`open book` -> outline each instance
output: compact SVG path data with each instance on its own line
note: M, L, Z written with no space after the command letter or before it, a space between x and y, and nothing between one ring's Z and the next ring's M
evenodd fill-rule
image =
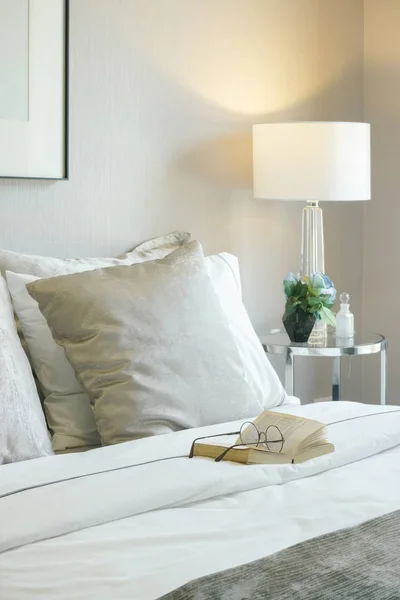
M325 436L325 425L320 422L302 417L271 411L264 411L253 421L242 426L240 435L236 438L231 434L196 440L193 449L193 456L206 457L217 459L228 448L235 446L220 459L248 464L274 464L297 463L330 453L334 451L334 445L328 442Z

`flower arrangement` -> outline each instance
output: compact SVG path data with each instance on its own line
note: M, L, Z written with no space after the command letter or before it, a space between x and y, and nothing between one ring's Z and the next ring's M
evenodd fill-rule
M335 316L331 309L336 299L336 290L333 283L329 277L322 273L315 273L310 276L297 277L291 272L288 277L283 282L286 299L285 311L283 321L290 338L294 341L307 341L316 320L322 320L335 328L336 323Z

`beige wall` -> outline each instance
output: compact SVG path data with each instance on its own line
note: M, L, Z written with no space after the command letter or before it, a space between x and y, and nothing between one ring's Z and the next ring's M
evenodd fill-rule
M396 0L365 0L365 80L364 91L365 119L371 123L372 141L372 202L366 203L364 217L364 308L365 322L369 329L380 331L388 336L389 344L389 402L399 404L400 370L398 366L400 358L400 331L399 308L400 286L398 282L400 204L399 200L400 174L399 162L400 150L400 2ZM378 364L364 361L364 397L376 401L376 383L379 377Z
M230 250L240 255L245 301L258 330L279 324L283 306L281 279L290 270L298 270L299 259L301 204L257 202L251 198L251 125L256 122L283 120L362 120L363 0L71 0L70 88L71 154L70 182L0 181L1 246L19 251L65 255L118 253L142 239L174 229L188 230L203 241L206 251ZM334 205L326 207L327 269L340 289L353 290L355 310L360 311L362 248L362 207ZM325 364L317 383L305 377L298 393L306 398L330 393Z

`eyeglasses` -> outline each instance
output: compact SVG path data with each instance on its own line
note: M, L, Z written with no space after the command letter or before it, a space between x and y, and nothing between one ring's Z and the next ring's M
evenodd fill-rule
M232 449L242 447L253 447L258 448L261 446L265 446L268 452L281 453L285 442L283 435L278 426L274 425L268 426L265 431L259 431L256 425L251 421L243 423L239 431L214 435L199 437L193 441L189 455L189 458L193 458L195 444L200 440L231 435L238 435L240 441L225 449L214 461L219 463Z

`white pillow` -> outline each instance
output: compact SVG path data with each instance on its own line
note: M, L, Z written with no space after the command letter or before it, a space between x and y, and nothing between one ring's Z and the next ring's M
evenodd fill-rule
M96 446L101 443L90 403L90 398L76 378L75 372L65 356L63 348L55 343L46 321L39 309L37 303L28 293L26 285L41 278L23 274L6 271L8 286L12 296L15 311L19 319L28 348L32 364L44 395L44 404L48 425L53 435L52 441L54 450L58 451L83 446ZM236 328L236 335L245 336L249 324L234 317L241 296L239 268L237 258L231 255L224 253L206 258L207 270L221 301L223 308ZM256 356L249 356L249 368L254 372L253 379L257 380L259 367ZM156 255L160 251L149 248L147 256Z
M224 300L210 277L200 244L193 242L178 249L163 259L125 267L115 267L38 281L28 285L29 293L37 300L57 342L64 346L67 356L93 401L96 420L103 443L108 444L176 430L255 416L264 408L272 408L284 402L286 395L277 375L269 363L248 318L236 284L228 291L224 286Z
M51 445L45 420L28 360L19 340L13 316L12 305L4 279L0 275L0 464L35 458L52 454Z

